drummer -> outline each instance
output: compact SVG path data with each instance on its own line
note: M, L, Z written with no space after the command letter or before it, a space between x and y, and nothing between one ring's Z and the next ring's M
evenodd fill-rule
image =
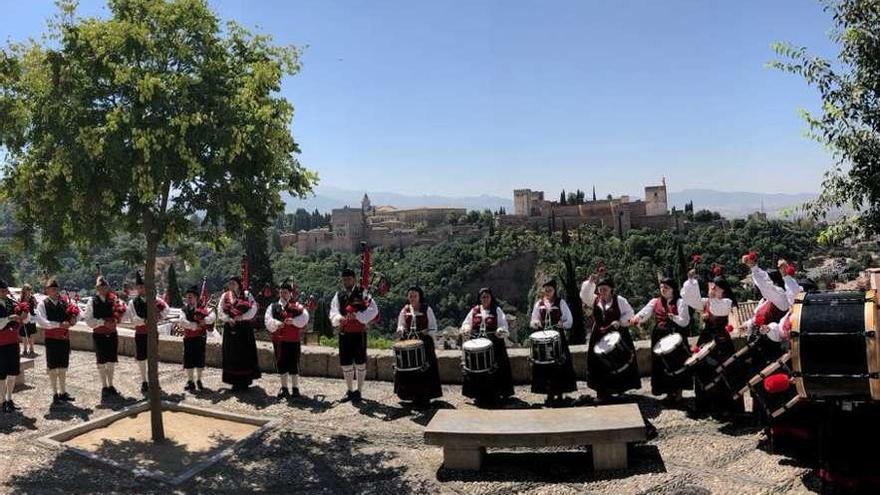
M472 308L462 323L460 331L465 341L478 338L486 338L490 340L493 346L496 369L492 372L479 374L464 372L462 394L467 397L474 399L478 405L492 405L500 399L504 400L514 395L512 376L505 340L509 335L508 323L506 317L489 288L481 288L478 293L480 303Z
M397 337L400 341L415 339L421 341L424 346L426 362L426 368L415 371L395 371L394 378L394 393L403 401L410 401L421 407L427 406L431 400L442 396L442 391L433 335L438 329L436 317L431 307L427 304L422 287L413 286L407 289L406 295L408 302L400 312L397 323Z
M666 277L659 280L659 289L660 295L649 301L642 310L637 313L629 323L638 326L654 317L655 324L651 337L651 344L652 350L662 338L677 332L684 340L684 346L688 347L687 340L689 333L690 316L687 304L681 296L676 283L672 278ZM685 374L678 376L672 376L666 372L663 360L660 356L652 352L652 365L651 380L652 394L656 396L666 394L666 402L673 404L680 403L682 396L682 390L691 388L692 380Z
M587 360L587 385L596 391L598 402L605 402L613 395L621 394L629 390L640 388L641 384L636 360L632 360L631 364L620 373L612 373L608 367L598 359L594 349L600 339L612 332L619 332L622 344L635 353L634 344L628 328L629 322L634 316L634 310L625 298L615 293L613 280L604 275L601 279L597 274L593 274L581 285L580 296L584 304L592 306L594 323L589 342Z
M532 363L532 381L531 392L538 394L547 394L545 405L559 405L564 399L564 394L577 391L577 383L568 342L567 334L573 324L573 319L570 309L565 300L559 297L557 293L557 284L555 280L549 280L542 285L542 297L535 303L531 316L530 325L533 330L550 330L557 333L559 340L560 355L555 363L550 364Z
M782 335L779 331L770 332L770 325L774 323L774 329L779 329L779 324L789 311L800 288L793 276L793 268L783 259L779 259L778 270L766 271L759 267L757 261L757 254L753 251L742 257L741 262L749 267L754 285L760 291L762 298L757 307L754 316L744 323L750 342L760 341L768 359L775 359L783 354ZM782 275L787 271L792 272L790 275Z
M715 342L715 356L721 363L736 352L730 333L733 329L728 323L732 308L737 306L736 297L726 279L722 276L719 268L714 279L708 285L709 298L701 297L700 288L693 268L688 274L688 279L683 285L681 292L682 297L688 305L696 310L703 310L702 318L704 326L699 335L697 345L701 346L710 342ZM744 412L743 397L733 400L728 390L718 387L708 392L697 386L695 390L696 399L695 414L714 413L722 416Z

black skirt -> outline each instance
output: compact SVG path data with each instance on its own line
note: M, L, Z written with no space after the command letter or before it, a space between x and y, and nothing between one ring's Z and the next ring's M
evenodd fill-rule
M532 382L531 391L536 394L557 395L577 391L577 382L568 342L564 330L559 330L562 361L558 363L550 364L540 364L532 363Z
M223 363L222 382L236 386L249 386L252 381L261 377L258 362L256 341L253 330L249 322L242 321L231 323L225 323L224 328L222 347Z
M201 368L205 367L206 336L202 335L203 336L191 337L185 337L183 340L184 353L183 360L183 365L184 369Z
M93 340L97 364L114 363L118 362L118 334L115 332L108 334L103 334L93 333Z
M19 347L17 343L0 346L0 380L4 380L9 376L17 376L20 372L20 364Z
M681 391L687 389L691 389L693 385L693 380L686 372L678 376L673 376L666 372L665 366L662 358L656 355L653 351L655 345L663 338L675 332L681 334L686 346L688 341L688 327L683 328L673 323L668 323L666 328L662 328L655 326L651 336L651 354L652 358L651 379L652 394L656 396Z
M341 366L365 365L367 357L367 332L341 332L338 337L339 349L339 361Z
M487 337L492 341L495 356L496 368L494 372L486 373L469 373L464 370L462 394L467 397L480 401L488 401L514 396L514 391L510 363L504 339L491 335Z
M702 389L699 385L695 383L695 408L697 412L715 413L720 412L742 413L745 409L743 396L733 400L732 392L727 386L720 384L707 391ZM715 352L719 362L723 362L736 352L735 345L729 336L716 337L715 333L704 329L698 337L698 345L702 345L711 341L715 340Z
M298 375L301 350L301 346L300 342L290 342L282 341L280 342L273 342L275 360L277 373L282 374L287 374Z
M424 344L427 366L426 370L401 372L395 371L394 378L394 392L401 400L410 401L428 400L441 397L442 391L436 354L434 340L430 335L422 334L420 338Z
M601 395L621 394L629 390L636 390L642 387L636 358L629 367L618 373L612 374L605 364L601 362L594 352L594 347L604 334L600 336L598 331L591 332L587 357L587 385ZM634 343L628 328L620 327L613 331L620 332L623 343L635 354Z
M63 339L45 338L45 344L47 367L49 369L56 369L61 368L65 369L69 367L70 343L68 339Z

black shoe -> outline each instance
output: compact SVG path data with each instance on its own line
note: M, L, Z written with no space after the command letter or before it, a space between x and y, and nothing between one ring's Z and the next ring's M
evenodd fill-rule
M67 402L73 402L75 399L66 392L64 393L59 395L60 400Z
M5 405L9 412L13 412L21 409L11 400L5 402Z
M354 392L352 391L347 391L344 397L340 399L340 402L346 402L353 401L354 399Z
M8 413L12 411L8 408L8 403L4 401L2 404L2 413Z
M280 391L279 392L276 397L280 399L286 398L290 396L290 393L287 387L281 387Z
M352 393L352 402L358 403L361 402L362 398L361 392L362 391L358 390Z
M196 381L196 386L199 391L200 391L204 390L204 386L201 380L200 379Z
M109 393L109 387L102 387L101 392L101 398L103 399L107 398L110 394Z
M114 386L108 386L107 389L108 396L114 397L120 395L118 391L116 390Z
M194 382L192 381L187 381L187 382L184 388L185 391L194 391L196 390L196 386Z
M298 388L297 387L293 387L291 393L291 398L297 398L301 397L301 394Z
M53 399L52 404L59 404L64 401L61 398L60 394L56 394L58 393L54 394L53 395Z
M141 393L146 394L149 392L149 386L148 382L142 382L141 388L140 389Z

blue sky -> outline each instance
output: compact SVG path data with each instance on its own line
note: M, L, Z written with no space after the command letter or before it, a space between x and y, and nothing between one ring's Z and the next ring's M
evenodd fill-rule
M351 189L422 194L511 196L513 188L530 187L555 195L559 190L597 187L598 193L635 193L664 176L671 191L697 187L764 192L814 192L833 158L818 144L806 138L797 109L818 107L817 93L797 77L766 68L773 41L788 41L829 57L836 52L827 39L831 19L815 0L644 1L510 1L312 0L306 1L210 0L219 15L273 35L279 43L305 46L302 73L285 81L283 92L297 107L292 130L302 149L302 163L318 171L325 185ZM41 34L54 8L52 1L0 0L0 38L18 40ZM106 13L101 1L82 1L82 14Z

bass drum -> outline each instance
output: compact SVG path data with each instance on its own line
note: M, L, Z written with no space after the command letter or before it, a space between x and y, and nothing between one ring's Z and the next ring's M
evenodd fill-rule
M790 335L791 341L792 376L799 396L806 399L880 400L880 345L877 333L877 321L878 303L876 291L872 290L867 292L853 291L818 292L798 295L792 310Z

